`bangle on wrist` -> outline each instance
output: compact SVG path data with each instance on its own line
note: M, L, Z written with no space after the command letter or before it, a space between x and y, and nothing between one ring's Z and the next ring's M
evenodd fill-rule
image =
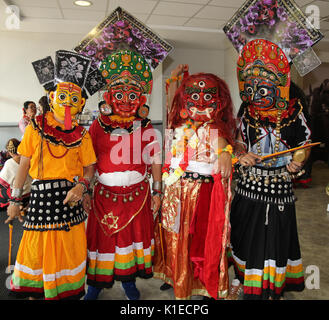
M159 190L161 193L162 187L162 182L160 181L153 181L152 188L152 190Z
M234 158L233 149L234 148L230 145L227 145L225 148L221 148L217 150L217 153L218 157L221 153L225 152L227 152L232 156L230 157Z
M247 144L244 142L240 140L235 140L235 142L242 145L246 148L247 148Z
M176 76L172 76L166 80L166 82L168 85L173 82L180 81L182 80L182 76L181 75L177 77Z
M77 183L77 184L81 184L84 188L83 194L88 193L90 184L90 182L88 178L80 177Z
M13 198L9 200L9 203L13 205L18 206L22 205L22 198Z
M23 189L15 188L14 187L11 191L11 197L14 198L21 198L23 191Z
M153 196L157 196L158 195L161 199L162 193L163 192L159 192L155 190L153 190L152 195Z
M244 150L239 151L235 152L235 156L238 158L240 158L246 154L248 153Z

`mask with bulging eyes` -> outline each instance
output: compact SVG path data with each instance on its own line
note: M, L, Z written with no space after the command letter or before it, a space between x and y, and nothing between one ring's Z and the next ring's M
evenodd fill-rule
M199 122L204 122L208 121L212 119L214 115L216 110L219 106L219 96L218 92L217 83L210 79L192 79L186 83L185 87L184 96L184 102L185 108L190 119Z
M66 130L72 129L72 120L82 109L85 103L85 98L82 97L82 92L81 88L77 85L73 83L69 82L62 82L57 84L56 90L49 93L49 98L51 102L51 107L54 113L57 118L64 121L65 126Z
M280 89L272 82L265 79L253 78L249 79L245 82L244 89L245 89L242 96L242 100L247 101L251 104L256 108L262 110L268 110L274 107L278 99L280 99Z
M136 115L138 109L146 103L146 97L142 93L140 89L134 86L123 85L119 85L111 88L107 94L104 94L104 99L109 106L111 106L113 114L121 116L122 118L126 118L131 117Z

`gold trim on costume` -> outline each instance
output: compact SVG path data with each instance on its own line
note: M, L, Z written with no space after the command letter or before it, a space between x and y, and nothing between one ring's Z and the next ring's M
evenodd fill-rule
M123 226L119 229L115 231L110 235L109 236L108 232L104 229L103 224L106 225L109 227L108 224L104 223L103 223L103 220L105 216L103 216L103 219L101 220L100 219L98 215L99 214L94 213L100 226L103 231L105 235L110 237L116 233L124 229L140 212L143 208L145 204L149 193L150 187L149 183L147 183L147 188L146 192L145 197L140 207L132 216L124 226ZM111 219L112 217L112 216L115 218L117 217L119 220L119 216L114 216L113 215L113 212L108 213L110 214L112 213ZM117 219L116 222L118 221ZM107 214L106 216L108 216ZM111 229L110 227L109 229ZM112 227L113 229L113 226Z
M103 220L102 218L101 223L105 224L109 229L113 229L112 228L116 229L118 228L118 224L117 223L119 219L119 217L118 216L114 216L112 210L111 212L103 216ZM110 224L107 222L108 218L112 219L113 223L111 224Z

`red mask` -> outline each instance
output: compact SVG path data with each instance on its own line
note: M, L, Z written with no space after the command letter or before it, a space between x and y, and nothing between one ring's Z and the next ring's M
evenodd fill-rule
M133 86L118 85L110 89L110 92L106 92L104 95L104 99L108 105L112 106L113 114L121 116L123 118L127 118L136 115L138 108L146 103L146 97L142 95L140 90Z
M215 114L216 110L219 106L219 95L217 86L216 82L210 79L204 78L197 79L192 79L187 82L185 87L184 96L184 104L188 114L189 118L195 121L201 122L205 122L211 120Z

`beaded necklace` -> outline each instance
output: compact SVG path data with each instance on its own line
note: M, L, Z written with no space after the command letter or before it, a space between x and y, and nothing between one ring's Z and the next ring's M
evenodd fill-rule
M197 130L201 127L204 127L214 120L211 120L197 127L190 119L185 124L181 132L181 136L176 140L178 140L177 144L172 146L171 151L167 152L165 164L162 170L162 178L166 185L170 185L179 180L183 175L187 168L189 164L190 157L193 153L193 151L197 148L199 141L197 134ZM183 157L178 166L173 172L169 173L170 171L171 160L176 154L177 150L177 146L183 149Z
M280 143L280 138L281 120L282 110L278 110L275 130L276 140L274 149L274 153L276 153L279 151ZM260 140L260 132L261 134L259 119L259 114L257 110L255 110L255 125L256 131L257 147L256 145L257 151L258 156L262 156ZM277 159L278 158L274 157L268 162L263 165L268 168L273 166Z

